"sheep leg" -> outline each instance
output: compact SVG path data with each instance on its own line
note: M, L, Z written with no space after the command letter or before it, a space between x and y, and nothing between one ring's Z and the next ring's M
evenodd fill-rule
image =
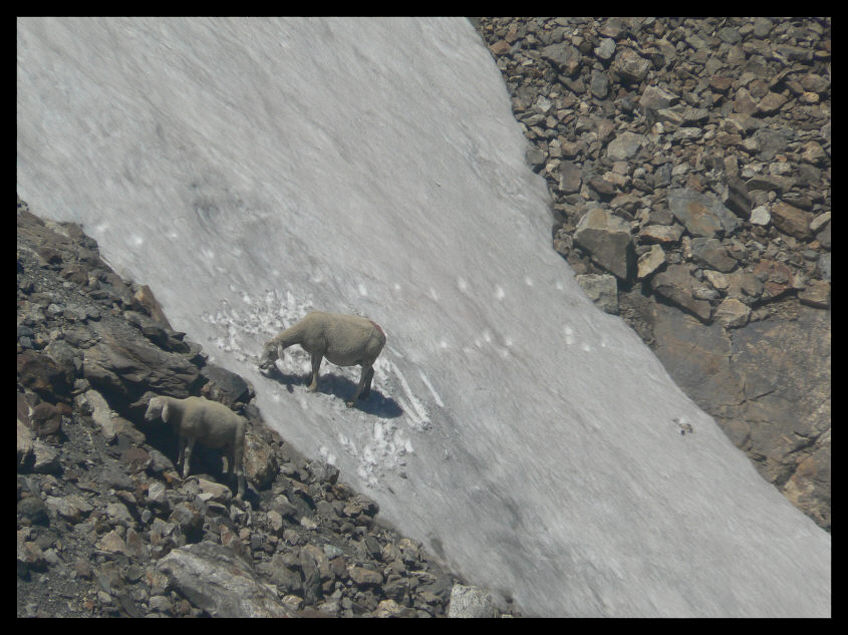
M179 451L177 461L177 467L181 470L184 465L185 451L185 447L188 440L183 437L179 437L178 443L179 445Z
M346 405L351 408L360 397L361 396L366 397L370 392L370 385L373 374L373 367L369 366L367 367L363 366L359 383L355 394L350 401L346 401ZM367 383L367 391L364 390Z
M311 382L307 389L310 392L315 392L318 386L318 382L319 368L321 364L323 356L322 354L317 352L312 354L311 360L312 364L312 377Z
M196 439L188 439L185 448L183 468L183 479L187 478L190 468L190 460L194 445Z
M236 469L232 470L237 472L237 482L238 490L236 498L238 500L242 500L246 489L246 480L245 469L243 459L243 453L237 449L234 449L232 467Z

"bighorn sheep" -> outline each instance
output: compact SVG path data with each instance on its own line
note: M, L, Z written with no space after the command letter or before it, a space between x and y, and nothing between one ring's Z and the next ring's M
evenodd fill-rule
M144 418L149 422L159 417L178 431L179 439L179 448L178 466L182 463L182 474L184 479L189 475L191 454L196 442L206 447L217 449L222 448L226 450L229 477L238 471L238 488L237 499L241 500L244 494L246 479L243 458L244 460L246 420L222 404L199 397L190 397L183 399L161 396L157 396L150 399Z
M338 366L360 365L362 369L357 391L351 400L346 402L347 407L353 406L357 399L369 396L373 372L373 363L381 352L386 341L386 337L381 327L369 319L357 316L337 314L316 311L309 313L301 320L266 343L259 364L260 370L267 371L272 367L276 359L282 357L284 349L294 344L300 344L304 350L311 354L312 371L311 382L307 389L311 392L317 390L319 369L323 356Z

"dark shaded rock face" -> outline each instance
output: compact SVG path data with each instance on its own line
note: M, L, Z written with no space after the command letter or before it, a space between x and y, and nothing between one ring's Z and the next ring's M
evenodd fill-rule
M380 523L378 504L350 489L336 467L305 458L265 425L252 399L254 389L239 375L208 363L199 346L172 330L151 289L120 279L100 261L96 245L73 225L42 222L18 198L17 235L17 616L88 616L337 617L441 617L468 612L468 597L487 598L486 614L515 613L505 600L461 583L418 544ZM199 394L227 405L247 418L245 468L249 487L244 501L236 501L219 451L196 446L188 478L182 479L175 463L179 452L174 432L161 422L144 422L145 405L155 393L177 397ZM451 606L452 592L462 599Z
M571 265L588 294L604 311L620 314L657 353L671 375L752 459L762 474L823 528L830 528L830 476L831 22L829 18L503 18L471 19L504 77L517 119L528 140L531 168L546 179L553 202L553 246ZM619 297L598 290L596 281L613 273ZM624 247L635 250L633 265L625 266Z

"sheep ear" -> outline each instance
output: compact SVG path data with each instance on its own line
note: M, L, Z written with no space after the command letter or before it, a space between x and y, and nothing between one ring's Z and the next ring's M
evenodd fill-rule
M164 402L162 407L161 416L162 420L166 423L168 423L169 413L169 407L167 402Z

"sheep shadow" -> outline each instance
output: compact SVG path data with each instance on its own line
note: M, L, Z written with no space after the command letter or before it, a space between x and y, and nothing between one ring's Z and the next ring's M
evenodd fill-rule
M369 397L361 398L352 407L365 413L383 418L395 418L403 415L403 410L393 398L384 395L372 385ZM359 384L342 375L331 372L323 372L319 375L317 392L340 399L343 403L349 401L355 394ZM304 375L284 373L275 367L266 376L271 379L285 385L288 392L293 394L295 385L301 385L305 388L311 379L311 374Z

